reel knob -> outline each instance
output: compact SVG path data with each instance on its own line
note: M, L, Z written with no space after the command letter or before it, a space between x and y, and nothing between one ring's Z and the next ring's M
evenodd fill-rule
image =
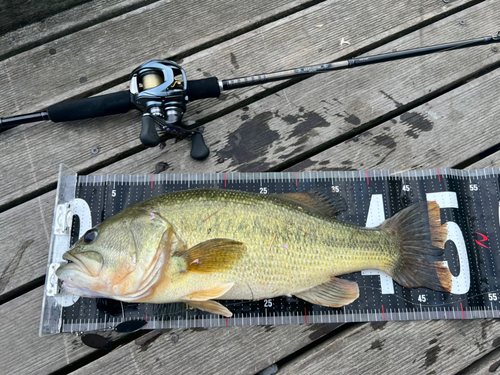
M210 152L204 141L202 133L196 132L192 135L192 140L191 157L196 160L202 160L206 159L209 155Z
M160 144L160 138L157 132L155 122L152 116L148 112L142 116L142 127L140 135L140 139L143 144L148 147L154 147Z

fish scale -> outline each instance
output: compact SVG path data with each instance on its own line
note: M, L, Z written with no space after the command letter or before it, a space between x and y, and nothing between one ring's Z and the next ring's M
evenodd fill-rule
M284 324L325 323L395 320L499 318L500 284L497 271L500 266L499 219L498 201L500 169L465 171L442 169L407 171L371 171L248 173L79 176L68 169L62 169L59 180L47 274L40 334L102 330L128 320L143 319L148 321L148 329ZM213 188L271 194L293 193L315 189L330 196L341 195L346 202L347 209L339 214L338 219L353 225L374 227L412 203L428 200L439 200L442 223L454 223L457 227L445 248L445 257L455 280L453 293L434 292L428 289L405 289L378 271L355 272L339 277L359 284L361 298L342 308L333 308L311 304L299 299L285 296L255 301L226 300L219 301L235 313L228 318L189 308L184 304L139 304L123 303L123 310L115 311L107 310L95 299L65 295L54 276L62 255L86 228L84 222L91 221L91 226L135 203L166 193L200 188ZM291 220L288 228L294 228L283 233L275 228L285 225L278 220L255 245L262 264L281 265L274 277L260 269L253 277L267 282L271 276L278 279L288 272L302 273L303 265L321 263L320 251L313 248L294 262L285 261L279 256L293 249L295 236L300 235L302 223ZM214 206L196 217L183 213L185 219L206 231L193 236L192 244L235 231L242 232L242 239L252 238L259 218L255 216L253 223L237 228L223 214L224 210ZM353 258L348 254L340 259L348 267ZM71 218L75 215L79 215L80 229ZM312 247L306 236L300 246ZM366 246L366 239L358 239L358 247ZM309 230L321 232L321 228L312 224ZM375 254L379 261L385 260L383 254ZM215 222L222 230L216 234ZM249 295L255 292L246 286ZM252 216L249 208L246 216Z

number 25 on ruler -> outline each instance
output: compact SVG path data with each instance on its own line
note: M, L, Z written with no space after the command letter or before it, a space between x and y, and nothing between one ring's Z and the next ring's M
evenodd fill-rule
M464 294L468 292L470 287L470 278L469 265L464 238L461 230L455 222L447 222L448 235L446 241L452 241L455 246L459 260L460 272L457 276L452 276L452 286L451 293L456 294ZM385 219L383 200L382 194L376 194L371 197L366 227L375 227L381 224ZM436 201L441 208L458 208L458 200L455 192L440 192L436 193L426 193L427 201ZM382 289L382 294L394 294L394 284L392 278L382 271L374 270L361 271L363 275L379 275ZM419 296L419 302L426 302L425 296ZM446 267L448 262L445 262Z

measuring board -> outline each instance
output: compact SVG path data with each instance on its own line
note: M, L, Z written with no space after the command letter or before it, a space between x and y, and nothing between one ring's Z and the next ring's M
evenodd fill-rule
M178 174L81 176L61 165L57 194L40 330L40 335L64 332L83 332L107 329L127 320L146 320L148 329L323 323L401 320L490 318L500 316L500 256L499 189L500 168L469 171L446 169L410 171L369 171L262 173ZM450 293L441 293L422 288L418 289L404 289L383 272L372 270L339 276L358 283L361 296L354 302L341 308L332 308L310 304L297 298L282 297L257 301L219 301L235 314L229 318L190 308L184 303L164 304L121 303L113 300L83 298L71 295L60 288L55 271L62 262L62 254L87 230L127 207L143 200L165 193L195 188L210 188L239 190L264 194L294 193L315 189L331 195L341 195L346 202L347 209L339 214L338 220L365 227L374 227L404 208L420 201L435 201L439 203L442 223L447 223L448 236L445 248L445 258L453 277L453 287Z

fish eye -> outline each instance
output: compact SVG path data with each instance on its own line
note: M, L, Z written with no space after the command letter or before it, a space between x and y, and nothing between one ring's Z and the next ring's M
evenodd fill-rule
M98 231L94 229L91 229L84 234L84 242L88 244L92 243L97 237L98 233Z

